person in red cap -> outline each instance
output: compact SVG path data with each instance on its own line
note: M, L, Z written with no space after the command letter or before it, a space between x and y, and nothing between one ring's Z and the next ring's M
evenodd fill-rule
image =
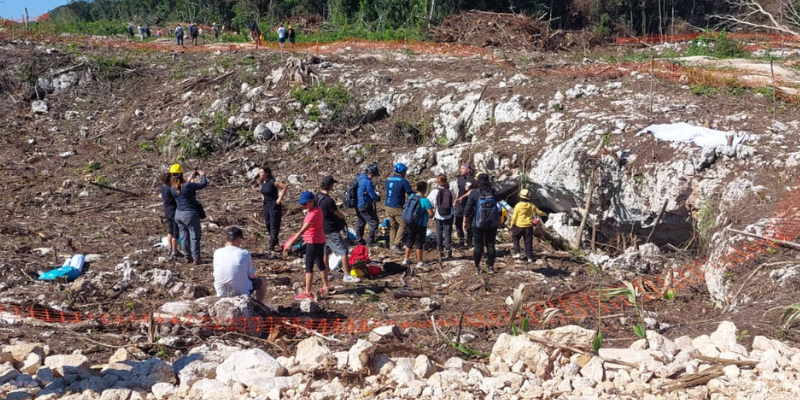
M305 269L305 291L295 296L295 300L314 299L312 292L313 269L315 263L321 272L322 286L318 294L326 294L330 289L328 278L327 269L324 263L324 252L326 241L324 230L323 216L322 211L315 203L315 195L309 191L304 191L300 196L298 202L307 212L300 230L288 240L284 247L284 251L288 251L297 240L302 237L306 244Z

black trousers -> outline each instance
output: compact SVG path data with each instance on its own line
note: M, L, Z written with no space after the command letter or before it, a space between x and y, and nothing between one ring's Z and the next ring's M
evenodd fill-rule
M480 264L484 251L484 247L486 248L487 262L487 266L491 268L493 267L496 255L495 246L496 242L497 228L480 229L475 227L472 227L474 238L473 260L474 260L476 268L480 269Z
M435 219L436 233L436 238L438 249L441 251L451 251L452 247L451 243L452 239L452 230L453 222L454 218L453 217L443 220Z
M365 244L370 245L374 245L376 242L376 237L378 229L378 217L375 205L376 204L372 203L356 210L357 219L356 230L356 234L359 239L363 240L366 225L370 226L370 232Z
M269 244L269 248L273 249L278 246L282 215L282 205L278 205L273 200L264 202L263 212L266 228L270 236Z
M519 228L521 227L512 227L512 236L513 250L515 254L520 254L520 239L524 239L525 252L528 259L533 259L533 227Z

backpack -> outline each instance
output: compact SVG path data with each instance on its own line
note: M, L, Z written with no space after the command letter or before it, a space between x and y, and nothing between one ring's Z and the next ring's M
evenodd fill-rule
M447 188L441 188L438 192L436 197L436 201L437 211L441 217L446 217L452 215L452 205L453 201L452 196L452 192Z
M416 195L417 194L412 194L409 198L403 210L402 217L404 221L407 225L419 225L419 221L423 216L425 211L422 207L421 202L421 197Z
M189 29L190 30L190 34L193 35L193 36L197 34L197 27L195 25L191 25Z
M477 203L477 208L475 216L475 226L480 229L486 229L497 228L500 222L500 218L497 201L493 198L493 193L489 193L488 196L482 193Z
M175 32L176 35L179 36L183 35L183 28L179 26L180 27L176 27Z
M348 186L343 195L343 203L345 207L350 208L357 208L358 204L358 191L360 180L357 176Z

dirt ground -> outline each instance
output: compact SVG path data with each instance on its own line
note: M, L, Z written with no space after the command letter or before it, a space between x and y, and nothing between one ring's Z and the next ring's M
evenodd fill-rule
M4 306L37 307L100 315L144 315L165 302L213 294L211 264L196 266L165 260L166 253L154 247L165 233L158 191L158 177L178 154L154 150L160 134L171 130L184 115L198 115L214 98L237 94L242 83L263 84L265 75L283 62L274 52L171 53L171 48L155 51L40 44L5 40L0 58L0 89L11 99L0 104L0 144L2 201L0 231L0 304ZM394 298L403 286L398 275L385 275L353 285L343 285L339 275L333 282L337 292L320 300L321 316L335 315L360 320L425 322L431 319L448 320L508 312L505 300L520 282L525 282L525 304L534 307L556 301L566 295L622 285L575 255L539 242L536 250L541 259L536 265L512 260L508 232L501 233L496 275L477 276L469 250L457 249L454 259L438 264L436 252L425 252L431 268L406 281L411 291L432 297L440 306L434 313L425 312L418 298ZM332 173L343 183L358 171L356 163L342 158L340 147L364 141L364 132L349 133L343 126L328 125L322 138L307 145L299 155L285 153L276 143L264 155L247 146L218 150L205 158L184 158L183 166L204 168L212 182L199 196L210 215L202 242L203 258L210 263L213 250L223 245L221 226L242 226L248 239L243 247L253 252L257 273L271 279L266 303L289 316L301 315L294 297L303 274L297 258L268 254L257 186L243 175L254 166L270 163L281 180L295 173L311 176L303 187L292 187L284 216L282 241L298 228L303 216L294 201L301 190L313 188L316 172ZM780 329L780 311L764 312L777 305L793 302L797 286L774 289L767 279L748 280L749 271L761 263L794 260L794 252L781 248L731 272L755 301L734 313L722 313L711 305L704 284L680 291L674 300L647 301L645 311L657 313L662 333L671 338L712 332L721 320L733 320L747 341L758 334L795 340L791 333ZM57 353L85 347L100 360L119 346L147 333L144 323L108 324L73 330L58 324L0 324L0 340L47 341ZM449 57L407 60L389 53L350 52L325 55L326 60L360 71L369 71L375 64L398 71L392 80L416 79L418 68L439 69L442 77L453 82L471 81L482 74L506 71L508 64L455 62ZM46 72L75 65L81 61L105 75L90 84L46 96L50 109L46 116L31 115L29 101L35 97L30 83ZM621 347L636 339L629 325L635 309L626 307L598 318L569 312L532 327L551 327L571 323L594 329L600 322L607 344ZM115 267L125 259L133 263L140 274L153 268L170 269L187 289L181 293L142 284L121 291L114 289L119 277ZM64 253L100 254L100 259L87 265L80 283L47 283L34 280L39 272L61 264ZM650 82L627 77L533 72L536 88L568 87L580 82L602 84L609 80L624 79L633 92L650 90ZM766 109L752 107L765 101L751 94L737 97L722 93L702 104L700 119L743 112L766 113ZM430 329L410 328L403 335L420 349L444 355L460 355ZM393 152L417 146L389 133L370 144L384 174L389 170ZM463 325L461 329L469 347L488 354L495 336L510 328ZM522 54L511 62L524 71L544 71L557 60L554 54L536 60ZM371 127L376 132L395 132L397 120L420 113L410 108ZM656 91L666 95L687 96L679 83L656 81ZM669 255L683 263L702 260L702 249ZM400 263L401 257L385 250L373 250L372 260ZM775 204L767 202L754 205L753 216L775 213ZM283 100L280 112L270 119L288 120L293 116ZM494 151L519 152L518 146L498 141ZM767 194L779 194L783 187L778 181ZM208 97L181 99L188 91ZM445 334L456 335L457 326L443 327ZM97 187L93 182L125 190L121 192ZM350 343L362 334L356 333L341 338ZM500 88L486 93L488 99L501 94ZM143 346L146 352L157 353L159 347ZM184 330L200 335L200 329L188 326ZM214 81L212 77L231 73L224 80ZM67 118L66 111L77 111L77 117Z

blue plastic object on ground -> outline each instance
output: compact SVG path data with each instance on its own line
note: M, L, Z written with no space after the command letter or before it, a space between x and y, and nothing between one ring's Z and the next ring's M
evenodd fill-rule
M38 279L41 280L54 280L61 278L67 281L75 280L80 275L85 259L84 255L78 254L65 261L64 265L62 267L52 270L40 275Z

